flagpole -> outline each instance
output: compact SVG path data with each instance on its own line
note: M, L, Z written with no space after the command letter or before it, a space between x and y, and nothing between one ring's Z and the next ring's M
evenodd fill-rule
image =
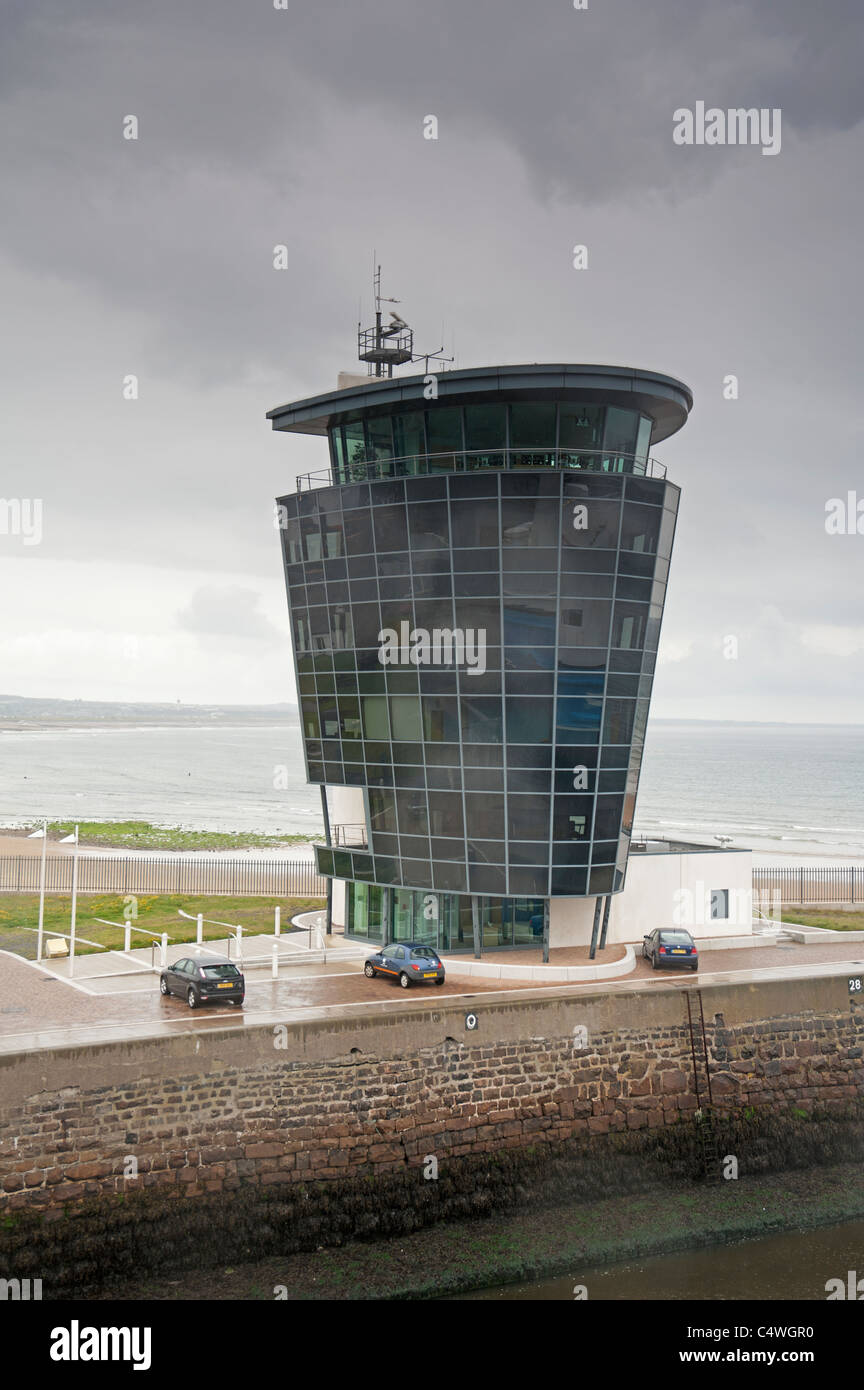
M47 827L47 818L42 818L42 829L30 832L28 838L43 838L41 865L38 924L37 939L37 962L41 962L44 936L44 902L46 886Z
M70 977L73 973L74 967L76 924L77 891L78 873L78 847L79 827L76 823L74 836L72 891L70 937Z
M41 863L40 894L37 942L37 962L41 962L42 956L44 921L44 906L46 882L47 836L47 819L43 817L43 841Z

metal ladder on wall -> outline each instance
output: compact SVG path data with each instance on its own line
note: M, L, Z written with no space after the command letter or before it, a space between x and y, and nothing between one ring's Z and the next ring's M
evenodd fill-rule
M687 1019L693 1072L693 1083L697 1106L696 1116L699 1151L699 1164L703 1178L708 1183L719 1183L721 1174L721 1155L716 1131L710 1069L703 1007L702 990L686 990ZM695 997L698 1008L691 1003L691 997Z

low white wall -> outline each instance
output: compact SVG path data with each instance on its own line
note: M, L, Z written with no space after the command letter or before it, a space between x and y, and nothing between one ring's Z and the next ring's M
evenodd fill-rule
M628 946L622 959L607 964L601 960L591 965L566 967L540 964L496 963L494 950L488 958L480 961L460 955L442 955L448 974L460 976L475 976L500 979L526 979L536 981L577 982L612 978L632 973L636 967L636 954L633 947Z
M832 944L848 942L859 942L864 941L864 930L855 930L835 931L828 929L805 927L795 924L788 925L784 923L782 928L785 936L797 942L805 944Z
M640 943L643 936L657 927L686 927L696 939L742 936L752 934L752 872L750 851L722 851L714 853L686 853L630 854L625 891L612 896L607 943ZM590 943L596 899L592 898L552 898L550 905L550 947L578 946ZM727 919L710 918L710 891L721 889L729 891L729 915Z

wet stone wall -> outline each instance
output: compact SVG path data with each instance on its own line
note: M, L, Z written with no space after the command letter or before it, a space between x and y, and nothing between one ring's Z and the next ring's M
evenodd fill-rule
M321 1184L420 1170L441 1171L467 1157L586 1140L600 1152L610 1136L665 1130L693 1116L697 1106L689 1032L681 1022L647 1029L614 1028L555 1037L528 1036L512 1041L448 1041L391 1056L351 1050L326 1060L289 1060L278 1046L252 1064L210 1059L184 1070L41 1090L0 1108L0 1210L62 1211L98 1196L160 1189L191 1198L257 1187ZM726 1025L721 1012L707 1028L713 1099L721 1113L793 1113L797 1116L844 1114L864 1101L864 1011L852 1009Z

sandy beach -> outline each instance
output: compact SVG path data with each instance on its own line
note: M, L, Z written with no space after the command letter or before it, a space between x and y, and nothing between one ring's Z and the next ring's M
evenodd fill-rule
M208 860L222 860L252 859L264 861L275 860L314 860L314 851L311 841L303 844L264 847L256 846L211 850L134 849L124 846L87 845L82 843L79 847L79 856L84 857L146 859L178 858ZM0 833L0 857L13 856L42 856L42 838L30 839L27 832L4 829ZM54 856L73 853L74 845L49 837L47 854Z

